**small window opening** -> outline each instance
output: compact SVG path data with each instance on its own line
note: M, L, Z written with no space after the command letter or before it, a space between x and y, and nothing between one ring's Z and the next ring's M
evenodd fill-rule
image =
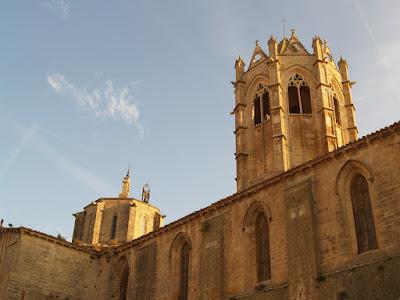
M352 180L350 188L351 190L351 198L353 209L353 213L356 232L358 248L358 253L362 253L369 250L378 249L377 244L375 228L370 198L369 191L368 183L364 176L357 174Z
M289 112L295 114L312 114L312 106L311 102L310 89L309 87L300 75L296 74L289 80L288 90Z
M269 93L268 91L264 93L262 97L263 107L263 118L264 120L268 120L270 117L270 106L269 97Z
M288 88L289 104L289 112L291 113L295 113L299 114L300 112L300 108L298 98L298 94L297 87L293 86L289 86Z
M127 294L129 278L129 266L127 263L124 268L121 276L120 287L120 300L126 300L127 298Z
M310 89L308 86L301 86L300 89L301 100L302 106L302 112L305 114L311 114L312 112L311 106Z
M264 281L270 279L271 279L270 260L269 234L268 222L264 214L260 213L257 217L255 224L256 244L256 254L257 274L257 278L258 282Z
M257 91L256 95L254 99L253 108L253 112L254 124L257 125L265 121L270 119L270 107L269 94L268 87L262 83L260 83L257 89Z
M179 300L186 300L188 299L188 295L189 263L189 257L190 247L188 242L185 242L182 247L181 249L180 258L180 285Z
M257 125L261 123L261 113L260 102L260 98L258 95L254 100L254 121L255 125Z
M334 110L336 123L341 126L341 121L340 108L339 103L336 97L333 97Z
M117 215L114 215L112 220L111 231L111 238L112 240L115 239L116 235L117 221Z

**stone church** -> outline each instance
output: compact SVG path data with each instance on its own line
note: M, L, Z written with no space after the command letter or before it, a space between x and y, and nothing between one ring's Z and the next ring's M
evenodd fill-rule
M346 60L334 61L327 43L318 37L312 39L312 52L306 48L292 31L291 37L278 41L272 36L264 49L258 41L248 67L240 57L235 62L236 78L233 82L235 98L232 114L235 119L237 193L164 226L164 218L159 209L150 203L148 186L144 188L142 199L129 198L130 173L125 176L119 197L97 199L75 214L75 225L72 242L26 228L0 228L0 299L66 299L206 300L233 299L300 300L318 299L399 300L400 294L400 122L358 139L351 90L354 82L350 80Z

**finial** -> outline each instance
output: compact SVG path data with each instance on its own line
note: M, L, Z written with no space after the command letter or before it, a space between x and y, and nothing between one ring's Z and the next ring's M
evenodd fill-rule
M256 46L260 47L258 46L260 46L260 41L258 40L255 41Z
M130 164L126 175L123 179L121 193L119 194L119 198L127 198L130 190Z
M296 36L296 30L294 29L289 30L291 31L291 36L293 36L291 37Z

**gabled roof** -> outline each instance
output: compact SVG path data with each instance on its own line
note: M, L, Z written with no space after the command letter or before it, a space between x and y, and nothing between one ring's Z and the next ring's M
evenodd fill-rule
M248 70L250 69L262 61L263 61L268 58L268 56L262 49L258 40L256 41L256 45L252 55L248 69Z
M300 41L297 37L294 30L292 30L292 34L289 40L285 37L282 41L281 40L279 53L281 55L311 55L308 51Z

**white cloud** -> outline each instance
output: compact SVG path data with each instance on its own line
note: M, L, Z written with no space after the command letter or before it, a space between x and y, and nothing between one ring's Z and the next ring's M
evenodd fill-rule
M115 89L112 81L106 81L105 86L101 89L96 88L89 91L85 88L81 88L76 86L64 77L62 74L55 73L47 76L48 83L56 93L69 95L78 105L99 116L111 117L117 120L121 120L129 124L134 123L142 136L144 130L138 120L140 115L138 107L134 100L129 87L123 87L117 90Z
M47 0L49 1L42 2L42 5L48 8L54 13L59 16L65 18L69 16L70 10L69 0Z

